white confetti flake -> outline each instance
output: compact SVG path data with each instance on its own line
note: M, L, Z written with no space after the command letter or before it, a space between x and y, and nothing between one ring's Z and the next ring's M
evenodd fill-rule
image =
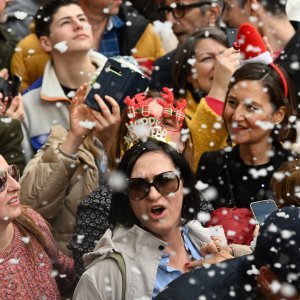
M195 188L200 191L205 190L207 188L208 188L209 185L205 183L204 183L200 180L199 179L196 183Z
M68 48L67 41L62 41L54 45L54 48L58 50L59 52L64 53L68 50Z
M290 64L291 69L295 70L299 70L300 69L300 65L298 61L296 61Z
M105 14L109 14L109 7L108 9L107 7L103 9L103 13Z
M219 129L223 128L222 127L222 124L218 122L216 122L213 124L213 128L218 130Z
M70 91L67 95L68 98L73 98L75 95L75 91ZM62 103L59 104L61 104L60 107L62 106Z
M204 199L205 198L209 201L215 199L217 196L217 190L215 188L211 187L207 188L203 193L204 195Z
M15 265L19 263L19 259L13 258L9 260L9 262L10 264Z
M50 276L53 278L58 276L59 274L58 270L53 269L50 273Z
M189 284L194 285L196 284L196 279L195 278L191 278L188 280Z
M89 129L94 129L92 128L96 127L96 122L91 121L87 120L83 121L80 121L79 124L81 127Z
M227 231L227 236L235 236L236 235L236 231L230 230Z
M257 170L253 168L252 167L249 171L250 175L252 175L253 178L256 179L260 177L264 177L267 176L267 169L263 168L259 170Z
M274 127L274 123L271 122L258 120L258 121L255 122L255 124L264 130L272 130Z
M284 239L290 239L294 234L295 236L295 232L294 232L290 230L282 230L281 233L281 237Z
M280 182L284 179L285 175L283 172L275 172L274 174L273 172L273 177L279 182Z
M289 298L293 298L291 297L297 296L297 292L296 288L292 285L288 283L283 283L281 289L281 293L284 297Z
M210 221L211 217L209 213L201 212L200 211L197 215L197 219L201 222L204 223L208 223L206 222Z
M0 119L2 123L9 124L12 122L12 118L8 117L4 117Z
M92 88L95 89L100 89L101 86L100 83L96 82L94 84L93 82Z
M22 237L21 240L26 244L28 244L30 241L30 237L28 236L26 237Z
M35 54L35 49L29 49L27 53L30 55Z
M109 179L109 183L113 190L114 191L122 191L126 189L127 185L127 183L125 175L122 173L117 171L113 171Z
M20 20L24 20L28 15L26 12L18 11L17 10L14 14L16 18L16 19Z
M194 58L190 58L187 60L188 64L189 64L193 66L195 65L196 61L196 59Z
M276 280L273 280L270 285L270 289L272 290L273 294L275 294L279 292L281 288L281 284Z
M145 221L149 220L149 216L145 214L143 214L142 213L141 218Z

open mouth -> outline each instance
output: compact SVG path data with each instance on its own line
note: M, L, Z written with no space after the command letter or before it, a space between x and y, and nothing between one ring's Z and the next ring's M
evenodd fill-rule
M165 210L165 208L161 206L157 206L159 207L155 207L151 209L151 213L156 216L158 216L162 214Z
M19 201L18 198L14 198L12 199L7 203L8 205L17 203Z

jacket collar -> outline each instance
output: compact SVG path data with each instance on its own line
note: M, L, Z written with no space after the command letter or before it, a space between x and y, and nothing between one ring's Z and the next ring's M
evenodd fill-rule
M51 60L49 60L46 65L43 78L40 95L41 99L47 101L66 101L71 102L65 94L60 84L55 71L53 64ZM98 69L102 69L107 59L105 56L99 53L92 50L88 53L92 61L98 68Z

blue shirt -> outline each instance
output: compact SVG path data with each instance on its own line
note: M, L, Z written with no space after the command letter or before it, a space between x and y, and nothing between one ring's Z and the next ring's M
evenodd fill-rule
M164 288L172 281L174 280L181 275L182 275L182 272L178 270L168 266L170 254L164 253L158 267L152 298L156 297L159 292ZM198 249L194 246L190 239L188 235L188 227L184 226L182 229L182 234L185 248L190 254L193 260L199 260L203 258L200 254Z
M108 57L110 57L120 55L120 49L119 45L118 32L117 34L118 29L126 25L124 23L119 17L115 16L113 16L109 19L107 27L103 34L99 47L99 52Z

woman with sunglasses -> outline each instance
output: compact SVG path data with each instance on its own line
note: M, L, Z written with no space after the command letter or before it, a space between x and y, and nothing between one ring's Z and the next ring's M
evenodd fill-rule
M204 254L200 252L200 247L211 241L209 229L203 228L199 222L195 220L199 211L199 199L195 191L192 171L181 153L167 143L151 140L136 144L124 154L118 167L119 181L113 188L110 216L111 229L108 229L97 245L94 252L87 254L84 259L88 269L81 277L74 294L74 299L131 299L152 298L171 281L189 270L193 261L202 259ZM121 265L116 264L109 256L113 251L120 254L124 262L126 271L122 276ZM210 254L220 255L218 243L213 244ZM228 252L224 253L223 259L232 257ZM125 293L123 298L121 292Z
M112 134L108 131L108 139L112 141L111 151L109 153L111 169L115 169L118 162L125 152L137 142L143 140L150 138L164 141L170 143L185 155L186 161L192 161L192 146L184 116L185 104L186 104L184 99L176 101L172 92L168 89L164 88L162 92L152 91L145 93L138 94L131 98L129 96L124 100L127 107L122 113L119 129L114 139L111 138ZM109 227L108 216L110 208L111 196L111 186L106 182L104 174L100 179L99 186L88 196L79 203L76 215L76 223L73 237L69 245L74 257L76 274L79 279L84 271L82 257L85 253L93 251L95 244Z
M48 226L42 217L32 209L21 204L19 196L20 192L20 185L18 181L19 175L17 168L13 165L8 165L4 158L0 155L0 261L0 283L1 299L60 299L60 292L57 284L60 284L61 292L66 295L71 292L74 281L74 264L72 259L65 256L57 249L55 242ZM64 274L65 279L60 278L59 274Z

